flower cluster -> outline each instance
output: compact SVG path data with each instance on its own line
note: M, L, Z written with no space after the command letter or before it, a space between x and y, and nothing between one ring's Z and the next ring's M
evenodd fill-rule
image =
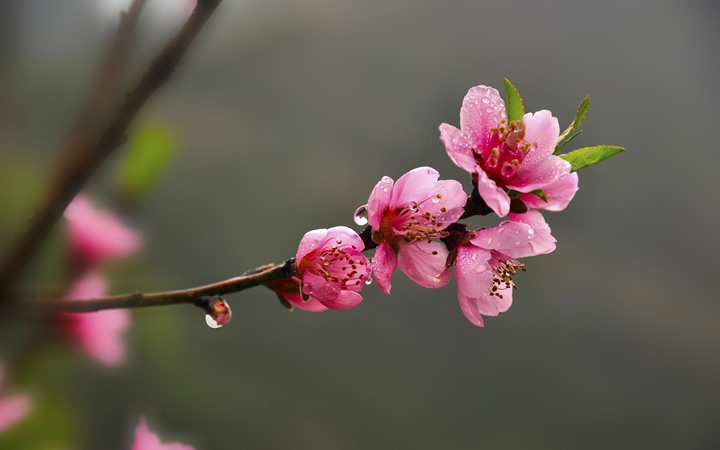
M557 119L547 110L525 114L519 95L506 79L506 89L512 89L514 105L509 110L497 90L486 86L472 87L464 98L460 113L460 129L448 124L440 125L440 137L451 160L470 175L473 191L469 197L458 180L440 180L439 172L429 167L418 167L394 180L386 175L374 186L367 203L356 212L368 215L355 223L369 225L361 236L345 227L311 231L301 240L296 259L298 276L268 284L287 306L314 311L350 308L360 303L360 290L373 273L381 292L390 294L393 271L398 268L421 287L438 288L448 284L453 271L457 282L459 305L470 323L484 327L483 316L495 316L511 307L515 274L526 270L520 258L551 253L556 247L556 241L540 210L561 211L567 207L578 189L577 170L621 151L614 146L609 154L594 155L584 165L576 162L600 147L577 150L572 156L557 154L568 134L579 126L587 110L587 100L583 102L571 127L561 135ZM477 214L484 215L490 212L507 219L497 226L470 231L459 220ZM361 253L363 249L377 247L371 265Z

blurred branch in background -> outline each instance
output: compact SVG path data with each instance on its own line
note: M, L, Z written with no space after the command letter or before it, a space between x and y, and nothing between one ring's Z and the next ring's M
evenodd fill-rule
M105 126L92 127L89 118L102 117L102 107L108 103L107 91L113 88L118 78L117 71L125 60L131 35L145 0L134 0L127 13L122 15L115 39L95 81L91 86L88 99L80 111L78 118L60 152L58 165L44 197L23 234L12 243L10 250L0 265L0 304L7 303L12 297L12 289L19 276L31 261L48 234L71 201L106 157L126 139L126 131L135 116L152 94L168 79L199 31L222 0L199 0L196 7L182 28L153 61L134 89L130 91Z

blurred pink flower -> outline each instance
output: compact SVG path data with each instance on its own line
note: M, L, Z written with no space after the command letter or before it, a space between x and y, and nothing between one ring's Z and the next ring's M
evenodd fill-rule
M194 450L194 447L178 443L161 443L157 435L149 430L145 418L141 415L139 424L136 429L133 445L131 450Z
M361 253L364 248L364 244L361 238L350 228L340 226L335 228L314 230L305 234L300 242L296 257L296 261L302 286L301 291L302 298L314 298L325 307L337 310L350 308L356 306L361 302L362 298L359 292L371 275L371 268L368 259Z
M126 227L110 211L97 210L85 196L77 195L63 214L68 221L68 228L69 236L73 250L84 265L90 265L123 257L135 252L141 245L141 239L138 233Z
M525 114L521 120L508 123L505 105L497 90L486 86L477 86L470 89L464 99L460 114L460 129L444 123L440 127L441 138L450 157L456 165L472 174L480 195L489 207L501 217L506 216L510 209L510 198L506 190L510 189L525 193L546 188L570 173L571 167L568 162L553 154L559 135L559 123L548 110ZM571 189L563 185L563 200ZM554 207L559 207L563 201L559 201Z
M71 338L77 341L86 353L107 366L116 366L124 362L126 351L123 336L131 322L131 316L128 310L122 309L111 309L102 311L83 313L67 313L62 315L63 328ZM68 298L81 300L100 297L107 294L107 281L102 275L96 272L88 272L78 279L71 288L67 296Z
M32 408L33 403L30 397L26 395L14 395L12 396L0 396L0 433L5 431L26 417ZM4 370L2 366L0 366L0 391L1 393L4 379Z
M450 280L450 274L445 265L447 260L448 252L444 244L433 240L447 236L447 232L442 231L462 216L467 199L460 183L454 180L438 180L439 174L436 170L429 167L419 167L401 176L395 183L390 177L384 177L377 184L370 195L367 206L369 224L373 230L373 240L379 244L373 262L373 269L380 288L386 294L390 294L392 274L397 266L410 278L423 287L436 288L443 286Z
M550 233L550 229L540 213L536 211L529 211L524 214L510 214L511 220L502 222L498 227L475 231L467 242L458 246L455 272L458 288L458 296L461 309L467 318L476 326L484 326L482 315L495 316L508 310L512 303L512 292L515 287L512 278L518 270L525 270L524 266L515 258L551 253L555 248L555 240Z
M297 307L304 310L316 312L323 311L328 309L321 303L311 295L307 300L303 300L300 294L301 284L301 280L295 277L290 277L266 284L267 287L275 292L289 302L293 306Z

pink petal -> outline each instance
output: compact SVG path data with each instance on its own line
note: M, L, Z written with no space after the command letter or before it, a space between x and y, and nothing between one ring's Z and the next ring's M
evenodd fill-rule
M309 271L305 271L301 276L304 293L311 295L324 305L329 307L328 303L333 301L340 295L341 291L340 286L336 283L332 283L320 276L314 274Z
M393 181L391 177L384 176L376 185L372 191L369 198L367 207L368 213L368 224L374 229L379 229L382 217L387 210L390 203L390 199L393 191Z
M299 246L296 255L296 262L299 266L303 258L321 247L327 236L327 229L317 229L305 233L299 244Z
M27 416L32 409L33 403L30 397L25 395L18 395L14 396L11 396L0 399L0 433L7 430Z
M390 294L391 284L391 277L398 263L398 260L393 249L387 241L382 241L377 248L373 261L373 270L375 278L381 291L386 294Z
M334 300L330 301L325 301L321 303L329 309L338 310L342 310L354 307L358 305L362 300L362 296L356 292L350 291L342 291Z
M462 245L458 247L458 252L454 271L459 291L470 297L475 297L486 291L490 292L493 282L493 277L494 273L491 269L489 262L491 255L490 251L471 245Z
M512 287L505 289L501 289L497 291L503 295L502 299L496 296L492 296L489 291L478 297L471 297L465 296L462 292L458 291L459 304L463 312L470 322L478 326L484 326L482 315L491 316L497 316L500 312L504 312L508 310L512 303Z
M134 442L131 450L194 450L194 447L178 443L169 443L165 444L161 443L158 436L149 430L144 417L141 416L139 425L136 429Z
M439 174L436 170L429 167L420 167L410 171L399 178L393 188L390 203L391 208L404 207L414 201L419 201L428 198L428 194L439 178Z
M286 299L294 306L300 309L313 312L318 312L327 310L329 308L326 307L316 299L311 296L307 301L303 301L299 293L295 294L284 292L286 293L279 293Z
M471 173L475 172L479 169L474 157L471 145L466 135L461 131L453 126L444 123L439 126L440 132L440 139L444 144L449 157L457 166Z
M486 147L492 134L491 128L499 125L503 119L507 117L505 109L505 104L498 91L493 88L485 86L477 86L470 89L464 98L460 114L460 123L462 132L469 137L469 145L477 149Z
M446 266L448 251L444 244L438 241L429 242L425 241L415 241L410 243L401 242L400 249L398 253L398 266L408 277L421 286L428 288L438 288L444 286L449 282L451 275Z
M510 220L516 223L520 222L529 226L532 230L532 237L529 241L527 246L513 250L509 249L503 252L514 258L518 258L551 253L556 247L556 240L551 234L551 229L540 212L534 210L530 210L523 214L519 214L509 213Z
M539 165L553 153L559 137L559 124L557 118L553 117L551 112L546 110L542 110L535 113L529 113L525 114L522 120L525 127L524 141L533 143L530 150L523 160L521 165L520 170L524 168L530 170Z
M329 240L340 248L352 247L353 245L357 251L362 251L364 248L364 242L355 231L345 226L338 226L327 229ZM342 242L337 243L338 240Z
M438 231L444 229L451 224L455 222L462 216L467 199L467 195L458 181L452 180L441 180L437 181L429 193L429 200L422 203L419 209L420 215L428 212L435 217L435 221L443 224L437 226ZM441 212L443 208L446 212Z
M504 217L509 213L510 207L510 197L504 190L496 185L495 181L491 180L484 171L480 170L478 173L478 192L488 206L500 217Z
M515 176L506 183L506 187L522 192L527 193L537 189L542 189L552 184L557 180L569 174L571 170L570 163L554 155L551 155L538 165L529 168L525 166L525 160L520 166Z
M327 310L318 300L311 296L307 301L303 301L300 294L301 280L295 277L286 278L278 280L266 284L267 287L290 302L292 305L304 310L316 312Z
M102 262L126 256L136 251L141 245L141 239L139 234L120 223L116 216L109 212L95 209L88 199L83 196L78 195L67 208L64 214L68 222L68 230L71 242L75 250L81 256L90 264Z
M529 208L542 209L555 212L564 210L573 198L578 189L578 175L576 171L560 178L543 189L547 198L547 202L533 194L523 194L519 197Z
M121 309L94 312L66 314L63 315L70 328L70 332L77 340L86 353L108 366L116 366L124 361L126 351L123 339L124 334L130 325L131 319L129 311ZM88 299L103 296L107 291L107 282L101 274L94 272L89 272L75 282L68 294L68 298L75 299Z

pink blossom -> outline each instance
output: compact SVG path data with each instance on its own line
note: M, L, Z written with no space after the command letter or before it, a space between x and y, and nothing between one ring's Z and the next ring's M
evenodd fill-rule
M129 311L122 309L111 309L102 311L83 313L67 313L62 316L63 328L69 336L75 340L88 355L109 366L116 366L124 362L126 350L122 337L130 325L131 319ZM71 299L87 299L101 297L107 293L107 281L101 274L94 272L88 272L78 279L71 288L67 296Z
M377 184L370 195L367 206L369 223L373 230L373 240L379 244L373 262L373 269L380 288L386 294L390 294L392 274L397 266L410 278L423 287L436 288L443 286L450 280L450 274L445 265L448 255L448 251L444 244L436 240L448 235L444 230L462 216L467 199L460 183L454 180L438 180L439 174L436 170L429 167L419 167L405 174L395 182L389 177L384 177Z
M126 227L109 211L97 210L86 197L78 194L63 214L68 221L68 228L69 236L73 250L83 264L88 265L104 262L126 256L136 251L141 245L141 239L138 233Z
M508 310L512 303L512 292L515 287L512 276L519 270L525 271L524 265L515 258L551 253L555 248L555 240L550 233L550 229L540 213L536 211L529 211L524 214L511 214L511 220L502 222L498 227L479 230L471 234L467 242L458 246L455 272L458 288L458 296L461 309L467 318L476 326L484 326L482 315L495 316Z
M324 306L328 308L337 310L350 308L356 306L361 302L362 298L359 292L371 274L371 266L366 257L361 253L364 248L364 244L361 238L350 228L340 226L335 228L314 230L305 234L300 242L296 257L296 262L302 286L301 293L304 299L314 298Z
M266 286L288 301L291 305L304 310L316 312L327 310L327 308L315 298L312 295L304 301L300 294L301 284L301 280L295 277L290 277L266 284Z
M159 437L148 428L145 418L141 416L139 424L135 431L135 436L132 448L131 450L194 450L194 447L178 443L161 443Z
M33 403L31 398L26 395L13 395L11 396L0 396L0 433L5 431L26 417L32 409ZM1 365L0 367L0 393L2 389L4 378L4 371Z
M508 123L505 105L497 90L486 86L477 86L470 89L464 99L460 114L460 130L446 123L440 126L441 138L451 159L461 168L471 173L480 195L489 207L501 217L506 216L510 209L510 198L507 191L512 190L524 193L547 188L570 173L571 167L568 162L553 154L559 135L559 123L548 110L525 114L522 119ZM571 188L566 185L571 183L574 178L563 183L558 201L551 206L557 208L563 205Z

